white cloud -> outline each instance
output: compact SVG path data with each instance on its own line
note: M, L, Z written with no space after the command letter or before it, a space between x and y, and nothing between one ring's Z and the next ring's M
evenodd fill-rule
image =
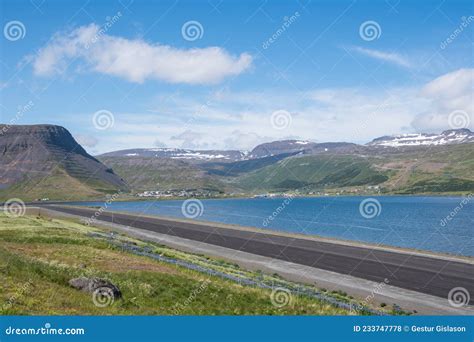
M459 69L434 79L423 87L420 92L420 96L427 99L430 103L428 109L417 115L413 120L412 124L415 128L429 130L440 130L448 128L450 112L459 111L465 112L472 119L468 120L470 124L468 128L474 129L474 69Z
M139 113L122 113L118 110L114 111L115 117L114 129L105 132L100 144L103 152L112 150L139 147L152 147L157 138L168 147L180 147L198 149L233 149L248 150L263 142L292 138L310 140L318 142L341 141L364 143L380 136L391 134L422 132L435 132L451 128L447 117L452 110L464 110L472 113L472 69L464 69L442 76L418 87L381 88L367 87L339 88L318 88L302 93L297 91L268 89L262 92L238 91L226 90L218 93L180 94L174 94L173 101L163 103L159 97L154 100L161 110ZM287 128L278 131L271 126L271 114L280 108L292 114L292 124ZM154 103L149 104L152 108Z
M234 92L213 101L197 115L189 120L190 107L198 108L202 105L199 100L186 99L176 98L176 102L169 109L173 111L172 121L169 115L158 112L153 115L140 113L126 114L115 113L115 124L113 130L109 132L114 137L101 139L110 146L102 150L108 150L152 146L157 137L169 147L177 147L195 149L232 149L249 150L263 142L292 138L310 140L319 142L330 141L344 141L365 142L382 135L399 132L409 125L415 113L424 107L413 101L414 90L392 89L390 94L370 89L317 89L303 98L300 93L288 91L284 92L270 91L252 96L246 92ZM292 125L285 129L279 131L271 125L271 116L274 111L282 108L292 114ZM331 94L331 100L323 104L314 99L322 94ZM256 103L252 100L257 96L261 99ZM168 108L163 109L168 112Z
M76 59L83 60L90 69L100 73L121 77L132 82L141 83L149 79L161 80L172 83L203 84L211 84L220 82L227 77L240 74L251 66L252 58L248 53L243 53L239 56L233 56L223 49L219 47L180 49L157 43L150 43L140 39L132 40L100 33L100 26L93 24L76 29L68 34L56 34L48 44L39 50L38 54L32 57L35 75L47 76L64 72L70 62Z
M408 68L412 67L412 63L405 57L399 54L391 52L386 52L378 50L359 47L353 47L352 50L369 57L387 62Z

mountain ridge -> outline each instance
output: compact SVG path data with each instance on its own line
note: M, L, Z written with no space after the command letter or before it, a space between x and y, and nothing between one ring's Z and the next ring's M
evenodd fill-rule
M432 145L441 145L465 143L474 142L474 133L468 129L464 128L465 129L452 129L443 131L439 134L431 133L418 133L384 136L377 138L366 144L368 146L379 146L394 147L409 146Z
M152 190L160 190L204 188L214 188L225 193L256 194L260 193L297 191L301 194L336 193L342 192L355 194L368 193L454 193L474 191L474 176L472 172L474 165L474 143L464 140L454 139L452 144L401 144L395 147L368 144L362 145L341 142L329 143L317 143L299 140L286 140L260 144L239 160L195 159L182 159L130 156L97 156L100 160L109 165L138 189L145 191ZM467 130L459 130L461 134L471 133ZM378 141L384 141L388 137L380 137ZM445 136L453 133L445 130Z
M234 194L247 195L271 192L288 192L301 194L338 193L358 194L371 193L463 193L474 190L474 142L470 140L473 134L470 130L449 130L439 134L401 135L380 137L365 145L343 142L318 143L304 140L283 140L261 144L247 152L232 150L194 150L173 148L130 149L111 152L93 157L85 150L64 127L52 125L26 125L18 126L0 125L0 198L20 197L26 200L42 198L76 200L102 197L111 193L124 192L169 191L180 193L184 190L189 194Z
M127 184L108 167L103 164L96 158L87 153L85 149L77 142L66 128L55 125L42 124L40 125L0 125L0 197L7 197L20 196L25 199L40 198L54 198L63 197L62 192L66 191L72 199L98 195L109 192L126 191L128 188Z
M97 157L151 157L196 160L219 161L229 161L231 162L275 156L281 154L292 154L298 152L306 154L317 154L326 152L335 153L346 153L367 151L367 148L380 146L396 148L403 147L411 147L435 145L457 144L474 142L474 133L468 129L452 129L443 131L439 134L433 133L417 133L390 135L378 137L365 144L359 144L348 142L315 142L307 140L277 140L260 144L249 151L231 150L197 150L181 148L138 148L113 151L97 155Z

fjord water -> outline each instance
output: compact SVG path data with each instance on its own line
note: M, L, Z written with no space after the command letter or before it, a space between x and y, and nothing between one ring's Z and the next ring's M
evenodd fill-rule
M333 197L286 199L282 198L222 199L200 200L203 208L195 207L201 215L193 219L261 228L280 231L364 242L448 253L459 255L474 256L474 199L470 197L433 197L409 196L388 196L374 197L381 205L371 207L376 210L373 219L374 212L370 212L369 204L373 202L372 198L367 202L365 216L361 214L361 203L367 197L348 197L339 196ZM107 205L107 210L121 211L149 215L165 216L179 218L188 218L183 214L195 214L189 206L185 211L183 207L184 200L114 202ZM86 202L79 205L104 206L104 202ZM451 219L445 220L448 215Z

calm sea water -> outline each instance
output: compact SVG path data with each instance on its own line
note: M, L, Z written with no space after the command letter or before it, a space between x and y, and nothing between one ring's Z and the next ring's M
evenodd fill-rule
M291 199L277 198L200 200L200 203L186 202L186 207L183 200L156 201L115 202L107 206L109 210L123 211L135 213L183 218L199 215L192 219L256 227L266 229L351 240L450 253L459 255L474 256L474 198L450 197L340 197L296 198ZM103 206L104 202L87 202L79 205ZM448 215L452 220L447 220Z

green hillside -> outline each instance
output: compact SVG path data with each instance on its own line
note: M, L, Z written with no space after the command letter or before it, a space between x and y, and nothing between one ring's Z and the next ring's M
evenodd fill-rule
M102 162L113 169L120 177L124 178L134 191L178 189L211 189L227 193L234 192L253 194L263 192L285 192L297 190L304 194L327 190L337 192L341 190L357 193L373 192L376 185L376 192L409 194L422 193L465 193L474 191L474 143L455 145L400 148L374 148L366 147L350 154L341 152L298 155L287 154L256 159L228 162L191 161L149 157L100 157Z
M20 198L24 201L33 201L38 199L47 198L51 200L63 200L68 201L103 198L108 194L114 194L119 192L128 190L120 189L97 179L84 177L78 178L72 176L62 169L56 168L46 176L42 177L38 177L26 178L5 189L0 190L0 201L12 198Z
M388 182L384 183L387 190L399 193L464 193L474 191L474 144L465 144L413 149L397 153L384 154L374 166L381 170L390 170L391 176Z
M187 161L152 157L100 157L101 161L111 168L127 182L134 191L182 189L204 189L224 190L226 187L220 178L209 174L194 164Z
M342 156L334 155L332 156L317 156L291 157L251 173L243 176L236 180L238 186L249 191L256 190L262 190L285 191L295 189L316 190L328 188L333 188L364 185L374 185L379 184L389 179L386 173L373 169L371 161L361 157L355 156Z

